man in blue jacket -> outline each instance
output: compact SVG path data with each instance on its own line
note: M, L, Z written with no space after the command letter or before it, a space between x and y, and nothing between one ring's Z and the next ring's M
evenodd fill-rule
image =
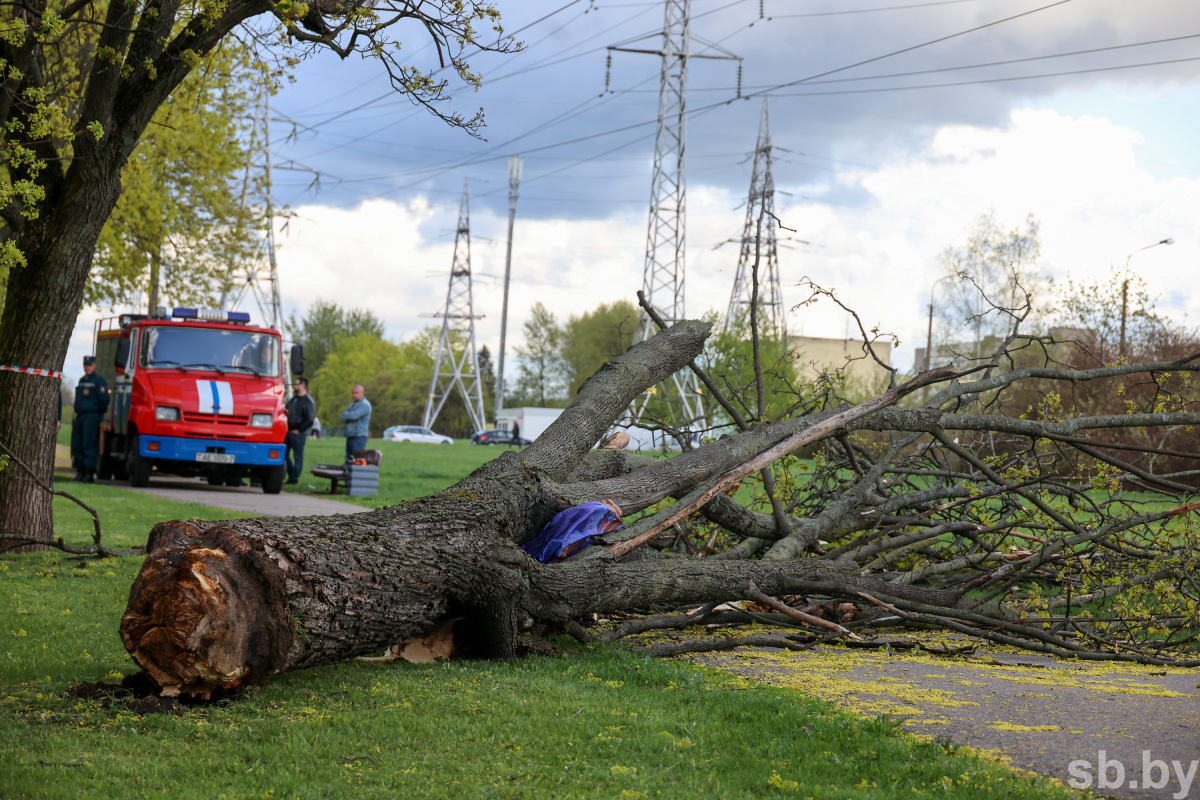
M371 412L371 404L365 397L364 387L360 384L356 384L352 390L352 401L341 416L341 420L345 425L346 447L346 460L350 461L354 452L366 448Z

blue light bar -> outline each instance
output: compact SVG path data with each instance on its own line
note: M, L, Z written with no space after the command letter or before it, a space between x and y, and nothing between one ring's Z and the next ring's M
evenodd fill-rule
M221 310L181 308L174 308L171 316L176 319L192 319L208 321L239 323L250 323L250 315L246 312L229 312Z

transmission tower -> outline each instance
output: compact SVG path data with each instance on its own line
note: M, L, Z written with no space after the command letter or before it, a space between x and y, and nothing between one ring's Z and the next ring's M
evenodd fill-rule
M432 380L422 422L424 427L431 428L450 395L457 389L461 394L475 431L486 427L483 405L482 383L478 363L474 322L478 317L473 313L471 268L470 263L470 230L467 182L465 181L456 234L454 252L445 306L442 312L433 315L444 319Z
M777 337L786 337L786 326L779 273L776 218L774 214L774 186L772 174L772 148L769 123L768 100L764 98L757 143L753 161L753 170L735 280L724 322L728 328L735 323L739 315L747 313L751 306L753 289L753 268L757 260L759 282L758 311L761 329Z
M232 270L221 299L221 307L227 310L239 308L248 293L252 295L260 313L263 325L283 332L283 317L274 232L275 211L273 201L271 146L270 135L270 109L268 96L261 108L261 115L256 111L254 129L262 125L266 211L266 234L263 244L267 264L262 263L262 253L243 268ZM247 190L251 182L248 173L244 184ZM252 134L252 142L256 137L256 129ZM243 204L247 200L243 191Z
M665 0L665 15L660 50L628 47L637 39L612 46L608 50L653 54L661 57L660 91L643 288L647 300L668 326L684 318L686 191L687 85L689 60L693 58L741 59L712 43L702 42L709 50L699 54L691 53L690 0ZM703 424L704 413L696 377L688 371L673 374L661 387L661 396L666 399L675 423L687 428L696 423ZM635 342L642 341L657 333L657 325L643 312ZM633 422L641 418L652 393L647 393L634 402L631 412Z

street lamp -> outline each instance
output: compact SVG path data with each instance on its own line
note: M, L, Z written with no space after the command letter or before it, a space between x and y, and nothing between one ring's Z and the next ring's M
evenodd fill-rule
M928 371L931 366L932 326L934 303L934 294L937 286L940 282L956 277L951 275L947 275L940 278L932 284L930 294L930 300L928 308L928 317L927 344L924 361L924 371Z
M1126 332L1128 280L1128 270L1131 258L1136 253L1162 245L1170 245L1175 242L1171 236L1136 250L1128 255L1125 263L1122 287L1122 304L1119 351L1121 357L1126 356Z

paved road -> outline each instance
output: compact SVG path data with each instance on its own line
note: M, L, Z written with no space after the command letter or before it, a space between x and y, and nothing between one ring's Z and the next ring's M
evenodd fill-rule
M105 484L182 502L191 502L263 516L327 516L360 513L371 509L331 499L298 493L264 494L260 488L247 486L239 487L212 486L199 479L168 477L154 477L147 488L133 488L123 481L100 481Z

